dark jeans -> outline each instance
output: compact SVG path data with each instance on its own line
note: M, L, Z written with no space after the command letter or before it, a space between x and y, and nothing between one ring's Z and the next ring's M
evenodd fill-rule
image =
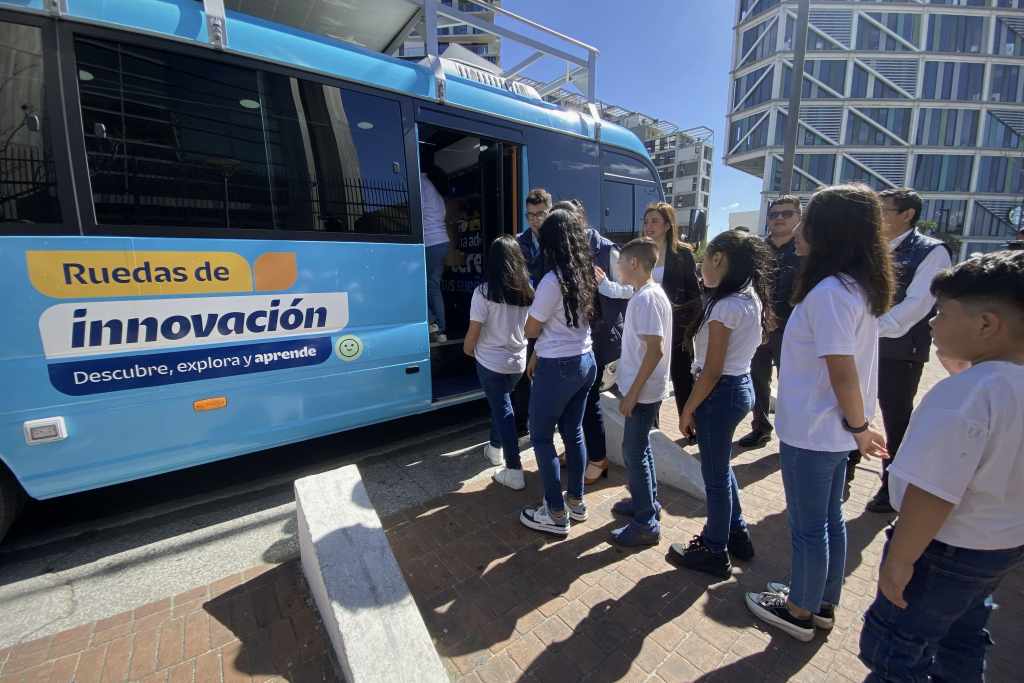
M670 376L673 387L675 401L677 408L677 414L681 413L692 390L694 383L692 372L693 356L692 343L686 343L672 347L670 363Z
M649 437L654 421L660 410L661 401L653 403L637 403L631 415L625 419L622 449L624 462L628 476L630 493L634 506L633 522L645 530L657 533L661 529L656 517L657 484L655 466Z
M531 439L544 487L544 494L549 510L561 512L564 508L559 464L553 440L556 427L564 441L567 470L566 488L569 496L582 499L586 450L582 425L587 395L595 380L596 366L593 354L589 352L582 355L555 359L539 358L534 375L529 414Z
M1024 562L1024 546L1005 550L974 550L955 547L934 540L915 564L913 576L903 592L908 608L900 610L879 592L866 615L860 641L860 657L872 671L867 680L874 682L916 682L935 681L970 683L984 680L985 654L992 641L985 627L993 606L991 596L1006 575ZM888 551L888 542L883 557Z
M596 364L596 379L587 396L583 424L588 460L592 462L600 462L606 459L606 436L603 416L600 404L601 383L606 365Z
M738 494L739 487L730 463L734 432L739 423L750 411L754 398L750 375L734 376L723 375L710 394L697 408L694 413L702 472L707 498L707 520L702 536L707 547L713 551L722 551L726 549L730 533L746 529Z
M780 368L783 330L779 329L772 332L769 336L767 342L757 349L751 361L751 376L753 384L755 398L753 412L752 428L754 432L766 434L770 434L773 430L773 426L770 420L770 405L772 372L773 368Z
M823 603L838 605L844 580L847 549L847 533L842 511L842 498L848 453L804 450L782 442L780 459L792 544L791 563L790 600L801 609L817 612Z
M887 438L887 447L892 459L882 461L883 471L883 486L887 486L887 470L891 460L895 458L906 432L913 411L915 398L923 372L923 364L919 362L888 359L879 359L878 399ZM860 463L861 457L860 451L854 451L849 454L852 465Z
M520 378L520 374L505 374L493 372L477 362L476 366L478 377L487 399L491 414L490 445L502 448L506 467L510 469L522 469L518 439L515 426L515 418L511 398L511 392Z
M512 396L512 402L515 415L517 434L525 434L528 430L528 422L531 386L531 381L527 374L523 373L515 387ZM532 339L528 341L528 359L533 355L536 340Z

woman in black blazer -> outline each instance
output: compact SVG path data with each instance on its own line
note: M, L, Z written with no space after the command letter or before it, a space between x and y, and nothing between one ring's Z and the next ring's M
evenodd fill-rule
M648 206L645 211L643 229L644 235L654 240L659 246L659 257L654 272L654 279L661 284L673 306L673 327L671 365L671 376L677 409L680 413L688 398L694 382L691 372L693 353L692 327L701 314L702 308L701 290L697 276L696 264L691 248L680 240L674 208L669 203L659 202Z

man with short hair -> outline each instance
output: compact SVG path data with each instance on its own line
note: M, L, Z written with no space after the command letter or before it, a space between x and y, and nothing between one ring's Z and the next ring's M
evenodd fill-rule
M526 261L531 283L535 288L544 274L544 263L539 244L539 231L553 204L551 194L541 187L529 190L525 200L527 223L528 227L516 236L518 243ZM524 373L515 387L512 397L517 423L517 433L522 436L528 432L528 419L530 390L531 386L529 377ZM532 357L535 340L530 339L528 343L528 357Z
M894 306L879 319L879 353L878 398L886 434L888 453L895 459L909 423L924 365L929 359L932 339L929 321L933 314L936 300L929 289L935 276L952 265L949 249L941 240L921 234L915 227L921 215L923 204L919 195L908 187L881 191L883 235L890 243L897 278ZM883 461L883 475L881 488L867 505L867 511L878 513L892 513L888 483L888 468L892 460ZM847 482L852 482L861 455L853 452L848 463Z
M799 198L793 195L783 195L769 203L767 215L767 232L766 241L775 260L775 270L772 302L777 320L777 327L757 350L751 362L751 374L755 395L752 431L737 442L743 448L760 448L770 441L773 428L769 418L771 391L772 369L780 366L782 342L785 326L793 308L790 302L794 282L801 260L795 249L795 230L801 219L801 206Z
M526 214L528 229L521 232L517 237L518 242L526 260L532 286L536 287L539 283L544 274L543 269L544 265L539 242L539 231L552 206L552 195L542 188L536 188L529 191L526 197Z

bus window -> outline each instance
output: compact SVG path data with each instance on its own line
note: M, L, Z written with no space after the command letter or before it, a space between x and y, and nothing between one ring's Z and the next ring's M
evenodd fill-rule
M57 190L56 173L45 109L42 34L39 28L0 21L0 74L4 74L0 86L0 224L59 223L61 219ZM0 231L6 232L14 226L9 225Z
M647 207L654 203L661 201L661 194L656 184L646 183L634 185L635 199L635 211L634 224L638 232L642 229L644 213Z
M531 187L546 188L556 200L578 199L583 203L589 219L596 226L600 224L601 207L600 188L600 169L597 143L552 133L548 131L527 129L529 177Z
M627 241L637 234L638 227L635 223L634 196L634 189L633 184L607 180L602 183L602 188L604 211L604 233L608 238L620 243Z
M603 172L607 175L611 175L622 178L630 178L645 181L654 182L655 178L648 166L638 159L612 152L602 151L602 162Z
M97 222L101 225L161 226L191 228L228 228L325 232L358 235L411 235L400 103L396 100L185 55L91 39L76 42L84 132Z

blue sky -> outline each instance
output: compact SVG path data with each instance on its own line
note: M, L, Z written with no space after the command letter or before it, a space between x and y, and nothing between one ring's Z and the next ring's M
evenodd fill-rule
M726 166L721 160L726 139L725 118L728 95L734 0L504 0L503 7L599 48L598 98L672 122L683 128L705 125L714 130L715 162L712 177L709 220L712 233L728 227L728 212L758 209L761 180ZM504 65L516 63L527 52L507 42L502 46ZM562 73L557 61L547 58L528 74L537 77L545 72Z

